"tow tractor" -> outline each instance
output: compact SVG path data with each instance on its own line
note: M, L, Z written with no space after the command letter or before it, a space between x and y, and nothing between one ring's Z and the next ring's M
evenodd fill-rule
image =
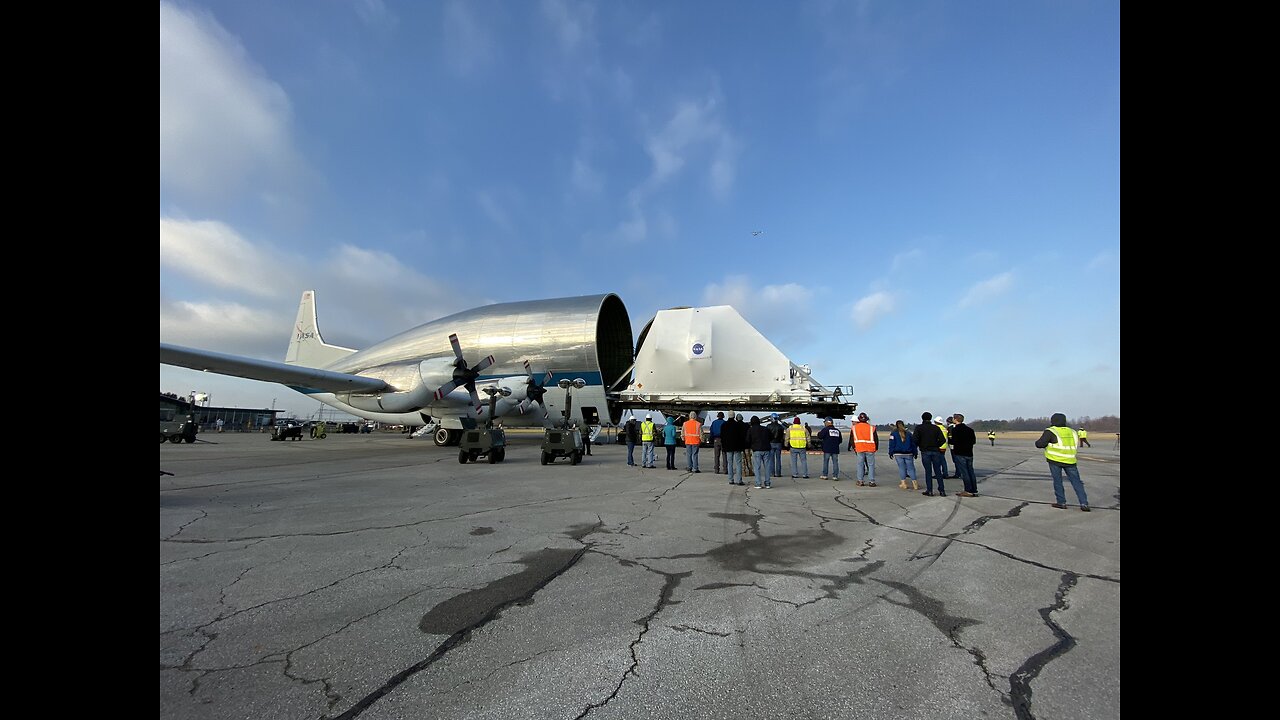
M475 462L481 457L486 457L491 465L505 460L505 433L503 429L493 425L494 412L498 395L509 396L512 390L506 388L489 387L483 388L484 392L490 396L488 418L483 428L463 429L459 443L459 463L465 464L469 461Z
M583 389L586 385L585 379L578 378L572 381L561 379L557 384L566 391L566 402L564 411L564 419L560 426L546 429L541 448L541 465L551 464L559 457L568 457L572 465L579 464L584 454L584 443L581 431L569 421L572 405L570 388Z

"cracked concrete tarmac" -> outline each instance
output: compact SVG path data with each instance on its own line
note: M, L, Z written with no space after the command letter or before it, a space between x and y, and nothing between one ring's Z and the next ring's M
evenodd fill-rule
M1089 513L1054 509L1048 469L1034 446L976 448L979 498L925 497L884 481L876 489L843 482L781 478L771 490L729 486L724 475L627 467L624 448L597 445L581 466L538 464L536 438L514 434L506 463L458 465L455 451L397 435L333 435L322 441L271 444L264 435L218 434L215 442L161 447L160 521L160 718L734 718L746 716L816 718L1119 718L1120 518L1118 450L1083 450L1081 473L1091 497L1113 503ZM897 470L881 453L876 472L891 479Z

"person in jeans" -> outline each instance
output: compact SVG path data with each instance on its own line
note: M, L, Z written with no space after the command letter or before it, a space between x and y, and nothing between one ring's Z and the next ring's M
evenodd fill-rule
M1065 413L1054 413L1051 418L1051 426L1045 430L1035 444L1037 448L1045 448L1045 455L1052 477L1056 502L1051 506L1061 509L1066 509L1066 501L1062 478L1065 473L1075 492L1082 511L1089 512L1090 508L1085 490L1079 474L1076 455L1079 441L1077 433L1067 425Z
M794 479L798 477L797 464L801 466L804 478L808 478L807 459L807 451L809 435L807 428L801 425L800 417L796 417L788 430L788 437L791 454L791 477Z
M875 476L875 455L878 450L878 431L869 421L868 415L864 412L858 414L858 422L853 425L850 440L850 449L857 453L855 472L856 485L863 486L876 487Z
M749 434L750 445L755 466L755 487L772 488L771 452L769 432L766 426L762 425L758 416L753 416L750 423Z
M822 443L823 459L822 473L819 479L830 479L834 481L839 481L839 455L843 438L839 430L833 426L833 418L827 417L824 422L824 427L818 431L817 436ZM828 475L829 464L831 471Z
M646 414L645 419L640 425L641 438L642 444L642 468L656 468L656 458L654 445L655 435L655 424L652 422L651 415Z
M890 435L889 450L890 459L896 462L899 470L900 480L900 489L905 490L913 489L919 490L915 467L915 460L918 454L918 450L913 436L906 428L903 420L898 420ZM910 488L907 483L908 477L912 483Z
M782 470L782 459L781 450L786 437L786 426L780 423L778 413L773 413L767 427L770 433L770 458L772 470L772 478L780 478Z
M916 445L920 452L922 462L925 471L926 489L922 494L926 496L934 496L933 486L936 475L938 485L938 495L946 497L944 482L945 476L942 470L942 461L943 453L941 449L945 442L945 438L942 431L938 425L932 422L933 415L925 411L922 415L922 422L916 426L913 436Z
M676 419L673 417L667 417L663 430L664 443L664 447L666 451L666 469L671 470L677 469L675 465L675 453L677 441L677 437Z
M962 497L977 497L977 485L973 465L973 449L976 442L976 435L972 428L966 425L962 414L957 413L952 416L954 421L949 437L949 443L951 447L953 463L956 468L956 474L962 481L964 488L958 495Z
M688 420L683 423L684 442L686 450L687 470L693 473L700 473L699 460L699 454L701 439L701 424L695 411L691 411Z
M743 478L743 451L747 446L747 429L742 420L741 413L725 422L721 428L721 442L725 452L726 470L731 485L745 485Z
M725 454L722 447L721 434L721 429L726 422L724 412L717 412L717 418L710 425L710 434L713 447L714 467L714 472L720 475L722 464L722 456Z
M639 442L639 426L633 414L625 424L623 432L625 436L627 448L627 465L634 466L634 451L635 447Z

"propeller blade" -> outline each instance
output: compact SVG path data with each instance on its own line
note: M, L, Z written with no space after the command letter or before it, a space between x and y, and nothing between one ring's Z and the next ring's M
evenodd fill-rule
M519 402L518 407L522 415L526 412L528 402L527 399L523 399Z
M553 378L553 374L549 369L544 378L543 383L544 386L551 382Z
M530 382L535 382L533 376L530 362L526 359L523 364Z
M474 382L466 383L466 387L469 391L473 406L476 407L478 413L483 407L483 403L481 402L477 391Z
M495 360L494 356L490 355L481 360L477 365L471 368L471 372L478 374L489 367L494 364Z
M459 340L457 334L450 334L449 339L450 343L457 359L462 360L465 362Z
M460 385L455 381L450 381L440 387L435 393L435 398L437 401L442 399Z

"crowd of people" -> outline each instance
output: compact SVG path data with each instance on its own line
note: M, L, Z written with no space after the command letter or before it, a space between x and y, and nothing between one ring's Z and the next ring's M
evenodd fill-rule
M819 441L822 453L821 480L840 481L839 457L842 447L855 454L853 478L858 487L877 487L875 458L880 449L879 431L864 411L850 429L848 444L830 416L816 434L796 416L788 425L775 412L763 420L757 415L745 420L742 414L719 413L707 426L713 451L714 473L727 475L729 485L746 485L745 477L754 477L755 488L772 488L774 479L783 478L784 467L782 451L785 445L790 455L790 478L809 479L808 454L812 436ZM960 479L963 488L955 495L970 498L979 496L974 464L975 431L965 423L965 416L959 412L945 418L925 411L913 429L898 419L889 434L888 457L897 465L900 489L919 491L927 497L946 496L945 479ZM1055 413L1034 446L1044 450L1054 488L1054 508L1067 508L1063 477L1072 485L1081 511L1091 511L1077 465L1076 452L1081 445L1088 447L1087 430L1070 428L1063 413ZM698 442L685 443L686 472L700 473L699 454L704 429L696 411L687 416L665 417L660 440L666 450L666 470L676 470L675 451L681 438L698 438ZM659 432L650 413L640 422L633 415L621 429L627 446L627 465L635 465L634 448L640 444L642 468L656 468L655 443L659 442ZM925 488L921 491L915 461L922 461ZM986 434L994 448L996 432ZM949 451L954 475L946 462Z

